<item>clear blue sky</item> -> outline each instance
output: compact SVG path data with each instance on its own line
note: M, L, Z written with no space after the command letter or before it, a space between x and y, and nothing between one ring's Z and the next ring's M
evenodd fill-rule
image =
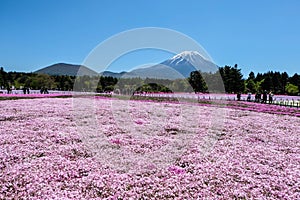
M194 0L190 1L174 0L153 0L149 1L143 0L77 0L0 0L0 65L8 71L34 71L42 67L59 62L75 63L80 64L92 49L101 42L115 34L134 28L147 27L162 27L176 30L190 36L203 46L218 66L238 64L246 76L251 70L255 72L265 72L269 70L286 71L291 75L300 72L300 0L254 0L250 1L230 0L223 1L219 0ZM110 68L114 71L123 71L144 63L156 63L161 62L170 57L169 53L145 51L143 56L141 52L120 59Z

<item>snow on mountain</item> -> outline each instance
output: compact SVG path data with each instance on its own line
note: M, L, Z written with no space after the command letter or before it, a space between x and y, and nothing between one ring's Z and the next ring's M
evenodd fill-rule
M193 71L199 70L203 72L215 72L218 67L213 63L205 58L199 53L196 51L185 51L159 64L150 67L137 69L130 72L130 73L143 78L149 77L150 78L160 78L169 79L184 78L189 77L190 73Z
M173 62L177 61L182 62L180 61L186 60L190 62L196 62L200 60L205 59L201 54L196 51L185 51L181 53L176 55L169 60L173 60Z
M129 72L114 73L109 71L101 72L100 75L109 76L120 78L126 78L139 77L144 78L169 79L180 79L188 77L192 71L199 70L203 72L214 72L217 70L217 66L213 63L204 57L196 51L184 51L161 63L148 67L136 69ZM91 75L89 76L99 75L99 74L92 70L84 66L61 63L58 63L42 69L35 72L38 73L43 73L53 75L69 75L73 76L80 75Z

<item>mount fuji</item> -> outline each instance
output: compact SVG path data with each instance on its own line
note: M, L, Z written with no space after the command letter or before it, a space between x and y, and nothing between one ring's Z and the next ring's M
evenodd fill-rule
M152 66L144 68L135 69L130 72L126 73L123 77L137 77L146 78L169 79L174 79L185 78L189 77L190 73L193 71L199 70L202 72L216 72L219 67L212 62L204 58L201 54L196 51L185 51L159 64Z
M105 71L99 74L85 66L68 64L64 63L60 63L49 66L36 71L36 73L42 73L52 75L64 75L75 76L79 74L84 75L95 76L99 75L106 76L110 76L118 78L130 78L137 77L144 78L167 79L173 80L174 79L180 79L189 77L192 71L200 70L202 72L214 72L218 70L218 66L204 57L196 51L185 51L165 61L155 65L148 67L140 68L127 72L113 73L115 72Z

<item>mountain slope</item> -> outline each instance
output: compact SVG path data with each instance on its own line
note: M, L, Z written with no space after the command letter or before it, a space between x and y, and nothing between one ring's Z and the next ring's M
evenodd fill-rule
M146 77L150 78L169 79L185 78L189 76L192 71L199 70L203 72L215 72L219 67L210 61L205 59L202 55L195 51L185 51L157 65L145 68L136 69L130 72L130 76L138 76L142 78L146 78Z
M123 75L127 73L128 72L123 72L125 71L118 73L119 72L104 71L99 74L102 76L110 77L119 78L123 76Z
M35 72L35 73L53 75L62 75L77 76L75 75L84 76L82 75L94 76L98 75L98 73L84 66L71 64L62 63L58 63L41 69L36 71Z
M36 71L36 73L42 73L52 75L68 75L73 76L80 75L84 75L95 76L93 75L111 76L117 78L130 78L137 77L144 78L169 79L180 79L189 77L190 73L196 70L200 70L203 72L214 72L218 70L218 66L203 57L202 55L195 51L185 51L159 64L153 66L142 68L136 69L129 72L122 72L118 73L107 71L101 72L100 74L84 66L62 63L55 64Z

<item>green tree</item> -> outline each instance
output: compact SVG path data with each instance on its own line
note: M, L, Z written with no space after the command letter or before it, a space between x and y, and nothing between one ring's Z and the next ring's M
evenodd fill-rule
M257 74L254 80L256 83L261 81L265 78L264 77L262 73L257 73Z
M206 84L202 76L200 71L194 71L190 73L190 78L189 76L188 81L196 93L199 92L206 92L207 90L208 89Z
M272 80L270 76L267 76L261 84L261 86L262 90L271 91L273 87L273 85Z
M286 88L285 86L285 91L290 95L298 95L299 91L299 88L297 86L290 83L287 83Z
M30 86L33 89L40 89L42 88L55 89L57 86L53 77L50 76L45 74L38 74L38 75L31 77Z
M253 79L251 80L255 80L255 76L254 72L251 71L248 76L248 80Z
M6 75L7 77L7 72L4 71L3 67L1 67L0 70L0 88L6 88L7 86L8 85Z
M257 92L256 85L253 79L250 79L246 81L246 86L247 90L251 92L252 93L256 93Z
M240 69L237 68L237 64L236 63L234 67L228 66L223 67L219 68L219 70L223 80L226 92L229 93L235 93L242 92L245 90L245 86L243 76Z
M286 84L287 86L289 76L288 75L286 72L283 72L281 75L282 89L282 93L285 94L286 92Z
M300 91L300 74L299 76L296 72L291 78L290 76L289 82L292 84L297 86Z
M273 87L273 91L275 94L279 94L282 93L282 89L281 78L280 72L275 72L271 78L272 78Z

